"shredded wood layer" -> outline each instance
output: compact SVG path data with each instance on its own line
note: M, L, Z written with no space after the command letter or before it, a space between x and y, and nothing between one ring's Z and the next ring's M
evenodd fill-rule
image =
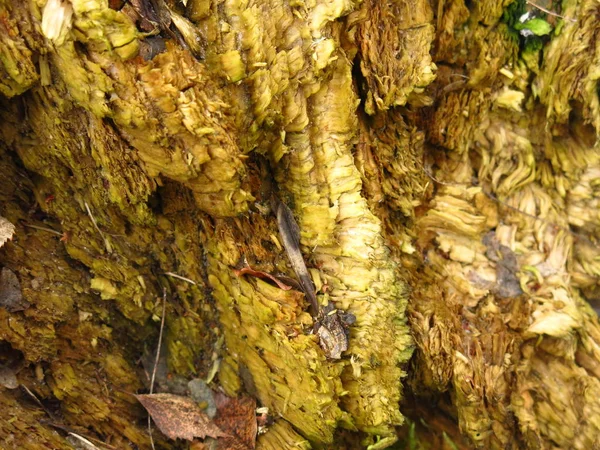
M554 16L523 2L392 2L339 0L299 2L242 0L212 1L0 0L0 217L15 228L0 250L0 264L11 280L0 292L22 291L0 304L1 401L14 419L0 424L0 439L20 448L68 448L74 433L117 448L151 448L144 412L132 395L149 387L148 355L156 351L163 287L168 291L163 359L165 387L198 376L234 395L246 391L277 419L257 441L257 448L334 448L343 440L359 448L383 449L394 444L472 448L591 448L600 445L600 329L594 303L600 300L600 118L597 1L566 1ZM318 313L353 317L341 352L326 353ZM292 214L300 235L292 250L270 199L276 194ZM154 439L161 448L186 448L155 431ZM414 426L422 418L441 427ZM523 15L535 11L537 23Z

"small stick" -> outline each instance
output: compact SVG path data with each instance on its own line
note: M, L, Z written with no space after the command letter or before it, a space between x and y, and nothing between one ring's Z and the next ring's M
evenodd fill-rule
M69 432L68 434L74 437L82 442L86 445L93 449L95 449L99 450L100 449L87 439L85 438L84 437L72 432Z
M578 21L577 20L572 18L565 17L545 8L538 5L529 0L526 0L526 3L544 12L549 15L563 19L574 23Z
M581 239L592 246L595 245L589 237L581 233L576 232L567 227L562 226L546 219L528 213L508 204L497 197L493 194L481 188L481 192L496 203L524 216L564 231L571 235L576 239ZM424 164L422 168L425 174L433 181L441 185L455 187L471 187L480 186L473 184L469 185L464 183L445 182L438 179L432 175Z
M152 394L159 360L163 334L165 318L167 292L165 287L163 287L163 296L162 301L163 301L161 317L161 323L159 332L159 336L155 360L152 373L149 393ZM149 414L148 419L148 430L152 449L156 449L155 448L153 440L151 422L151 418Z
M86 438L80 435L75 433L69 428L47 420L45 419L41 419L41 422L46 423L56 428L60 429L64 431L83 442L94 449L100 449L92 443L89 439L96 440L90 437ZM25 385L21 384L20 386L25 390L28 395L32 397L32 398L49 417L54 421L53 415L45 407L33 392ZM107 444L102 444L112 450L116 450L115 448Z
M45 231L61 236L64 234L62 233L50 228L40 226L29 224L24 223L23 225L26 227L27 227L40 230Z
M197 283L190 279L176 274L172 272L165 272L164 275L170 276L187 282L193 284L193 285L197 285Z
M109 254L112 253L112 248L110 244L104 234L100 229L93 215L92 214L90 209L88 203L84 201L84 204L88 214L94 226L102 238L105 244L106 249Z
M21 387L26 391L28 395L30 395L39 406L51 417L50 413L48 411L45 407L37 397L28 387L23 384L21 384Z
M83 439L86 441L93 441L102 447L111 450L117 450L116 447L112 446L92 437L84 437L81 435L77 434L70 428L66 426L53 422L42 419L41 423L46 423L51 426L66 432L66 433L70 435L74 435L74 437ZM92 443L88 445L93 445ZM93 448L98 448L97 446Z

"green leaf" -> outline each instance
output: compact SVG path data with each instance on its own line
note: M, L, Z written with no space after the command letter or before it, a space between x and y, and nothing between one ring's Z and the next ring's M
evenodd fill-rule
M515 24L514 28L518 30L527 30L531 31L534 35L538 36L542 36L547 35L552 31L552 26L547 22L543 19L539 18L534 18L523 23L519 23Z

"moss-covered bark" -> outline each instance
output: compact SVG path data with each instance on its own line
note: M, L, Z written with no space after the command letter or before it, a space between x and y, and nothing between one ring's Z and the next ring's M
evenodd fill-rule
M14 239L0 249L0 264L16 274L28 308L18 312L0 308L1 363L16 373L20 389L0 388L0 400L12 419L0 422L0 437L17 448L70 448L68 430L119 447L150 448L143 411L131 395L147 389L148 377L139 361L156 346L163 288L167 289L165 356L173 377L206 377L232 395L246 390L278 420L259 440L259 448L397 447L424 448L592 448L600 444L600 327L592 304L600 291L599 91L598 3L585 0L562 3L561 17L542 15L554 28L548 36L522 31L526 3L504 2L254 1L120 2L68 0L0 1L0 214L18 227ZM301 247L321 304L331 303L357 318L349 330L349 347L340 360L329 360L320 347L305 295L235 271L243 260L261 271L293 275L270 203L273 190L291 208L300 228ZM161 447L185 445L158 440Z

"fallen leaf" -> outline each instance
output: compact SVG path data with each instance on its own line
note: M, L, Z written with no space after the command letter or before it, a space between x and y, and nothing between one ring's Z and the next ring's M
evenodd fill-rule
M291 210L282 202L274 197L275 208L279 232L282 239L283 245L293 269L302 287L305 294L311 305L311 315L316 318L319 308L314 285L307 269L300 247L300 229Z
M218 439L217 450L255 450L257 430L257 424L255 412L256 407L256 403L254 399L250 397L232 398L228 397L218 391L215 395L215 402L217 406L217 415L214 420L215 424L228 435Z
M9 389L16 389L19 385L16 375L15 370L9 367L0 367L0 385L1 385Z
M11 222L4 218L5 217L0 216L0 248L9 240L13 237L15 230L15 226Z
M266 272L254 269L249 266L247 266L240 269L234 271L235 275L239 277L244 275L248 275L256 277L263 279L267 279L272 281L281 289L286 291L291 289L291 287L283 282L277 277L270 274Z
M156 425L163 434L171 439L175 439L179 438L191 441L196 437L218 437L227 435L216 425L211 421L194 400L190 398L171 394L149 394L135 396L149 413Z
M12 312L21 311L26 309L31 305L23 299L19 280L13 271L5 267L0 272L0 307L4 307L7 311Z

